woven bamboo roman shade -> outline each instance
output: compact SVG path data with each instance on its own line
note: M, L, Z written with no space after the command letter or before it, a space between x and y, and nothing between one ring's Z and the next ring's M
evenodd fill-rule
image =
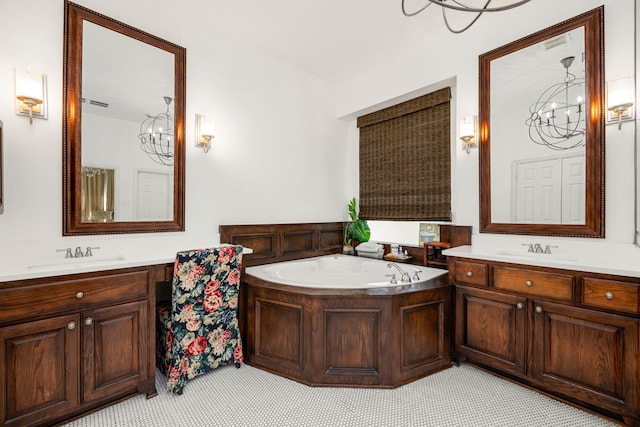
M356 124L360 129L359 167L360 171L360 205L359 216L364 219L377 220L451 220L450 135L450 87L359 117Z

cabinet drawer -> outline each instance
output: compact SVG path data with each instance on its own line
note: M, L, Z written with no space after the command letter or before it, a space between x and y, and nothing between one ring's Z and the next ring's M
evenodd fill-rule
M124 273L108 274L103 273L94 277L57 281L59 282L40 283L31 285L27 282L21 287L6 289L0 289L0 299L4 307L0 312L0 323L5 323L14 319L23 320L27 318L69 310L76 310L91 306L116 303L146 298L148 294L147 286L149 273L145 270Z
M487 286L488 280L488 268L486 264L461 261L455 260L455 277L456 283L463 284L470 284L480 286Z
M574 276L561 274L511 268L507 267L494 267L493 272L493 284L494 288L504 290L517 292L534 296L547 297L560 300L572 301L574 297Z
M583 304L592 306L637 314L639 311L639 285L631 283L619 281L584 277L583 282Z

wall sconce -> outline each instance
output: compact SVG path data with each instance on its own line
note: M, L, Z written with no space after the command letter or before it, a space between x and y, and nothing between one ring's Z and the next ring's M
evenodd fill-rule
M195 126L196 130L195 135L196 140L195 143L196 147L203 147L205 153L207 153L211 146L211 142L215 136L215 126L212 122L207 120L206 117L198 114L196 114Z
M460 138L463 142L463 148L469 155L471 148L478 146L477 145L477 119L475 115L470 117L466 117L461 121L460 126Z
M622 121L633 120L634 90L633 91L634 86L632 76L619 79L608 82L607 87L607 103L608 107L607 118L607 123L617 123L619 131L621 128Z
M16 114L29 116L30 124L33 124L33 117L47 119L46 86L46 76L40 72L29 69L15 68L15 75Z

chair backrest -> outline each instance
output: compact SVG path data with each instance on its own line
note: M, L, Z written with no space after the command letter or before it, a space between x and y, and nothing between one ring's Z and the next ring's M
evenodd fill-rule
M172 288L171 330L172 334L172 359L167 379L167 388L175 392L181 391L187 380L216 367L222 364L239 363L243 361L242 346L237 317L238 298L242 263L242 246L222 246L219 247L178 252L175 261Z
M242 246L222 246L213 248L199 249L178 252L175 259L172 289L172 312L180 317L181 308L189 306L199 314L201 309L203 315L227 308L231 299L232 308L237 308L237 299L240 281L242 262Z

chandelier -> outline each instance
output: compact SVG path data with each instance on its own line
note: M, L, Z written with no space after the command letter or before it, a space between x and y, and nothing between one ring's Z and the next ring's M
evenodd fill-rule
M530 116L525 122L529 127L529 137L534 143L545 146L554 150L565 150L584 145L585 125L584 88L584 77L577 77L568 71L576 57L570 56L560 60L565 69L565 76L564 81L556 84L543 91L538 99L529 109Z
M415 16L432 5L435 4L442 7L442 13L445 24L449 31L456 34L464 32L474 24L484 12L495 12L502 11L514 8L529 2L531 0L520 0L510 4L499 6L490 7L490 5L493 0L482 0L485 6L477 7L466 5L461 2L456 0L451 0L448 4L446 0L426 0L427 4L415 12L407 12L405 6L405 0L401 0L402 10L403 14L408 17ZM476 13L476 15L468 25L460 29L453 29L449 23L446 13L447 9L451 10Z
M174 154L173 127L174 120L173 116L169 114L170 105L173 99L165 96L164 100L166 104L166 112L152 116L147 114L147 118L141 124L139 137L141 149L155 162L167 166L172 166Z

